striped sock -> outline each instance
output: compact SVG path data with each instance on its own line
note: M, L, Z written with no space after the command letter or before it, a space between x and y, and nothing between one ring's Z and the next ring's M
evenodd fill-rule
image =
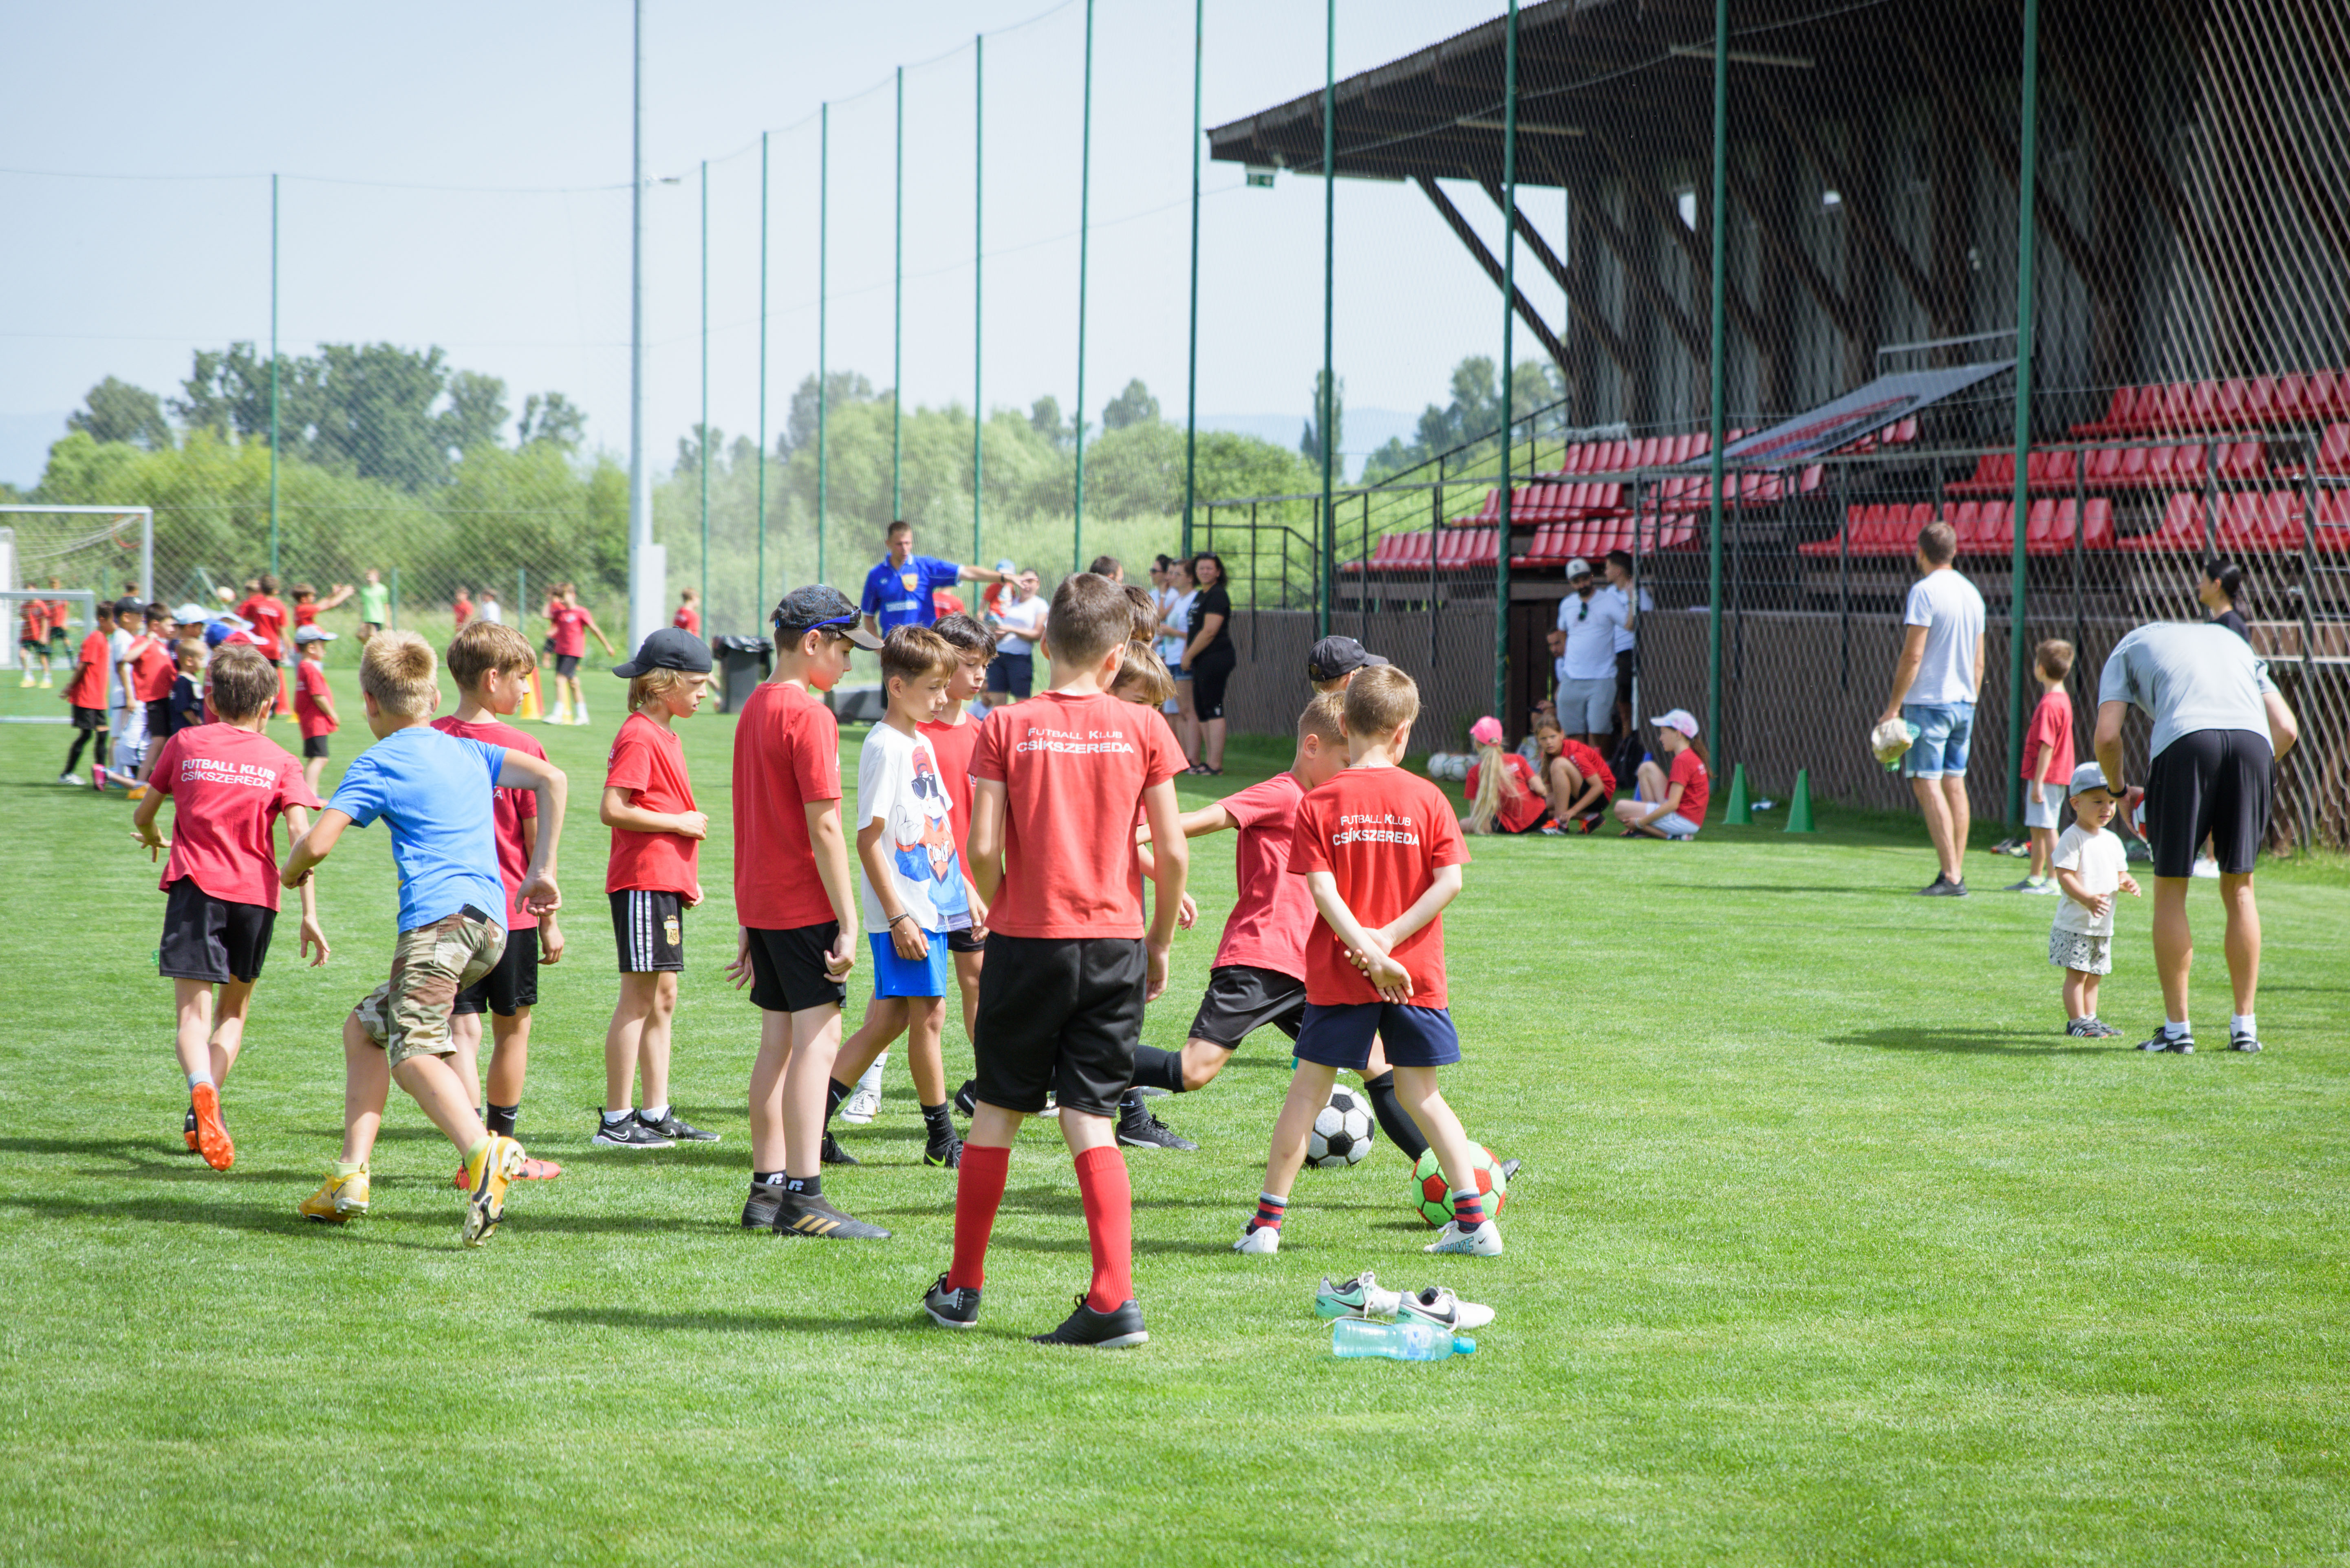
M1451 1194L1455 1221L1463 1231L1473 1231L1485 1221L1486 1216L1482 1194L1474 1188L1454 1190Z
M1279 1197L1261 1191L1256 1213L1248 1228L1252 1231L1260 1229L1279 1230L1284 1217L1288 1200L1286 1197Z

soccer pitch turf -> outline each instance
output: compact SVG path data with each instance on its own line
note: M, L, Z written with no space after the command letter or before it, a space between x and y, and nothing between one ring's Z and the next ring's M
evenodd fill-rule
M2182 1059L2126 1049L2159 1015L2143 901L2126 900L2104 1007L2123 1041L2065 1040L2043 899L1918 900L1932 863L1915 826L1825 812L1817 839L1713 827L1691 846L1599 839L1482 840L1447 925L1453 1003L1468 1058L1445 1086L1475 1138L1527 1162L1503 1216L1504 1258L1429 1260L1396 1151L1299 1180L1280 1256L1236 1257L1289 1059L1268 1031L1205 1092L1152 1102L1201 1151L1132 1150L1138 1284L1153 1340L1125 1354L1034 1347L1085 1282L1087 1250L1070 1162L1050 1122L1022 1134L975 1334L935 1330L916 1305L950 1251L952 1175L920 1168L921 1127L899 1052L880 1119L842 1136L863 1166L826 1176L842 1206L897 1232L879 1245L830 1244L742 1231L754 1011L719 974L732 952L728 717L680 722L711 829L676 1025L675 1097L723 1143L652 1152L589 1149L614 971L594 803L620 698L605 677L592 729L532 728L572 778L565 961L544 974L521 1137L567 1173L517 1188L492 1245L463 1251L448 1147L395 1093L365 1221L337 1231L295 1214L340 1136L340 1017L388 965L395 897L385 832L351 832L319 878L332 962L306 970L283 920L225 1107L237 1164L218 1175L182 1149L168 984L153 973L162 901L121 802L57 785L65 730L0 727L0 927L10 934L0 972L0 1210L16 1285L3 1313L5 1559L21 1563L733 1562L843 1563L2325 1562L2349 1555L2343 1359L2350 878L2328 866L2263 868L2265 1055L2227 1054L2216 896L2195 887L2202 1054ZM1334 1360L1313 1287L1367 1267L1392 1287L1443 1282L1499 1309L1475 1355L1436 1366ZM1200 928L1183 937L1145 1040L1180 1043L1232 898L1232 838L1194 841ZM1248 742L1224 779L1179 781L1188 806L1263 777L1287 755ZM1970 880L1993 888L2021 867L1976 853ZM951 1084L969 1064L959 1020L946 1031ZM57 711L11 683L0 711ZM367 737L348 722L328 781Z

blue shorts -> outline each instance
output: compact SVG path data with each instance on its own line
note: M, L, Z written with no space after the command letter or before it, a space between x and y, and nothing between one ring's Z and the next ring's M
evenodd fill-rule
M1367 1064L1374 1037L1383 1041L1388 1063L1399 1066L1442 1066L1461 1061L1458 1034L1448 1010L1376 1002L1367 1003L1331 1005L1307 1004L1294 1052L1299 1060L1357 1072Z
M1904 757L1904 776L1917 780L1962 776L1966 770L1975 710L1973 701L1944 704L1906 703L1902 709L1902 717L1920 731Z
M880 998L937 998L945 995L951 967L947 933L928 930L928 956L920 961L899 957L890 933L868 933L875 965L874 997Z

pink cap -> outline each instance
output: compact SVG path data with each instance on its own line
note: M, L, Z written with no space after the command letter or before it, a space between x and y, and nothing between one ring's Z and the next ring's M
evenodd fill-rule
M1471 741L1477 745L1502 744L1504 740L1503 730L1498 720L1491 715L1477 720L1469 732Z
M1676 708L1650 719L1651 725L1672 729L1689 738L1695 738L1699 732L1699 723L1687 710Z

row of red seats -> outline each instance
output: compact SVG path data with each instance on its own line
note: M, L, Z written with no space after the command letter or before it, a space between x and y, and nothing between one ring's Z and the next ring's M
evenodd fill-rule
M1512 493L1512 518L1513 524L1541 524L1622 514L1625 487L1622 483L1586 481L1557 483L1544 483L1519 487ZM1487 510L1477 514L1479 522L1498 519L1500 494L1498 489L1488 493Z
M2265 446L2258 441L2094 449L2084 452L2065 449L2029 452L2026 458L2026 483L2029 489L2067 490L2078 484L2088 489L2167 488L2201 483L2208 476L2225 481L2256 481L2272 476ZM1945 494L1953 497L2009 495L2013 488L2014 461L2012 452L1982 454L1970 477L1944 485ZM2350 473L2350 424L2334 424L2324 431L2315 458L2319 473Z
M2136 435L2201 429L2230 430L2272 425L2314 424L2350 418L2350 372L2328 369L2311 373L2120 387L2114 392L2104 418L2071 428L2075 438Z
M1576 556L1596 562L1613 549L1639 549L1648 551L1688 549L1695 545L1697 527L1693 519L1650 519L1636 534L1633 520L1626 518L1540 524L1526 554L1513 556L1513 566L1555 566ZM1405 578L1431 572L1490 570L1497 564L1499 529L1472 525L1382 535L1368 560L1341 563L1342 575L1372 574Z
M2063 555L2078 541L2083 549L2199 554L2206 545L2205 503L2197 494L2174 494L2158 530L2136 535L2116 535L2109 499L2093 496L2085 503L2045 497L2032 502L2027 514L2025 545L2027 556ZM2221 497L2213 543L2226 556L2299 552L2312 537L2319 552L2350 552L2350 492L2335 490L2322 493L2316 529L2304 533L2303 493L2297 490L2232 493ZM1853 558L1908 558L1914 551L1918 531L1935 519L1931 503L1871 504L1849 509L1845 535L1800 545L1799 554L1814 559L1836 557L1847 545ZM2006 556L2012 552L2012 507L2005 502L1966 502L1947 509L1943 519L1956 530L1960 556Z
M1581 558L1598 569L1598 562L1613 550L1634 550L1637 535L1633 520L1627 518L1539 524L1524 554L1513 556L1513 567L1558 567L1570 559ZM1644 532L1650 545L1659 545L1657 526L1653 522Z
M2314 528L2310 527L2304 495L2299 489L2233 493L2220 496L2216 511L2208 511L2203 497L2187 493L2172 496L2159 529L2121 540L2116 547L2126 551L2199 553L2206 547L2207 518L2216 520L2210 531L2217 552L2230 556L2267 553L2299 554L2307 544L2323 553L2350 552L2350 492L2332 490L2320 493Z

